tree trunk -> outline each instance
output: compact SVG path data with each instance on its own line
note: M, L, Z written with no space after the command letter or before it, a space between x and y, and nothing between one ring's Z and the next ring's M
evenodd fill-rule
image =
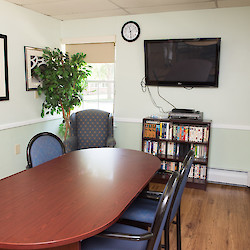
M70 110L69 108L68 112L65 112L65 110L62 104L62 102L60 102L62 109L63 114L63 118L65 122L65 128L64 141L66 140L68 132L70 128Z
M64 140L66 140L68 132L68 130L70 134L70 123L69 116L68 116L64 118L65 122L65 129Z

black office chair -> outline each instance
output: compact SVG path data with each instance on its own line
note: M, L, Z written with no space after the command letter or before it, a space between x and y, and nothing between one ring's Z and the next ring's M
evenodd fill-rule
M28 164L27 168L31 168L53 159L62 155L65 154L65 147L61 139L52 133L48 132L43 132L36 135L30 140L28 144L26 154L27 152L27 160Z
M159 192L152 192L148 191L143 197L138 197L133 203L124 213L121 217L120 223L122 223L140 226L144 228L147 228L151 226L154 220L154 215L157 209L159 196L162 194ZM189 172L194 159L194 151L190 150L186 156L183 162L182 167L180 171L180 180L177 185L175 197L172 211L171 212L170 221L177 225L176 231L177 235L177 249L181 250L181 226L180 205L182 196L188 177ZM165 236L165 249L169 249L169 242L168 225L166 225ZM168 174L174 172L166 170L165 172ZM176 221L174 221L175 215L176 217Z
M127 249L140 250L144 249L151 250L158 250L161 243L161 236L165 225L169 225L169 221L172 208L175 191L178 183L179 178L179 174L175 171L170 177L168 182L162 194L157 207L156 212L150 231L145 230L140 228L128 225L117 223L115 224L105 231L98 235L82 241L82 250L120 250Z
M87 109L72 114L70 118L71 130L71 136L65 141L66 151L68 152L81 149L91 148L110 147L114 147L116 143L113 134L113 117L111 113L104 111L96 109Z

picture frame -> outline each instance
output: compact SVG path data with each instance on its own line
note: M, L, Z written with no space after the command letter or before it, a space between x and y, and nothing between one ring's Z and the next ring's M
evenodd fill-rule
M27 46L24 47L25 59L25 67L26 87L26 91L33 91L37 90L37 88L41 83L41 82L37 77L34 72L34 70L36 67L40 67L41 65L45 65L45 63L43 57L42 58L43 53L43 49L39 48L38 48Z
M7 49L7 36L2 34L0 34L0 101L9 100L9 91L8 74L8 68Z

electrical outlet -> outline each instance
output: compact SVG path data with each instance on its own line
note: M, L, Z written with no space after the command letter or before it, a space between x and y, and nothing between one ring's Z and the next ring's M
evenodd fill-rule
M16 156L18 154L20 154L20 144L16 144L15 147L15 152Z

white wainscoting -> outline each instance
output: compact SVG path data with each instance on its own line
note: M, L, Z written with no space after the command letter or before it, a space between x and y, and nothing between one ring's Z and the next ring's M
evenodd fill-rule
M6 124L0 125L0 131L3 130L15 128L25 126L34 124L44 122L58 119L62 119L63 118L59 115L53 115L55 116L50 116L43 118L39 118L31 120L17 122Z

